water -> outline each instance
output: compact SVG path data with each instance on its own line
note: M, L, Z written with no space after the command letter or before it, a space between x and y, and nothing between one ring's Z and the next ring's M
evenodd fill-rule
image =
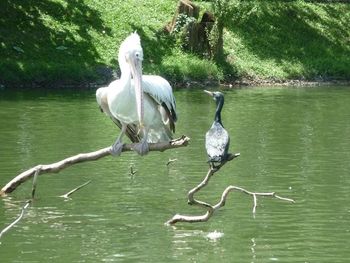
M107 157L97 161L76 165L55 174L45 174L39 178L35 202L27 209L23 219L0 239L1 262L348 262L350 255L350 205L350 87L294 88L270 88L225 90L225 104L222 116L223 122L231 137L231 152L241 152L241 157L225 165L213 178L209 185L197 197L215 204L226 186L237 185L252 191L274 191L283 196L295 199L295 204L268 198L259 198L256 216L252 215L252 198L241 193L232 193L223 208L206 223L188 224L181 223L173 227L163 226L175 213L201 214L203 210L187 205L186 192L203 178L207 170L204 142L204 134L211 124L214 113L214 101L200 90L181 90L176 92L179 115L177 135L185 134L192 138L189 147L159 153L153 152L142 158L133 153L126 153L118 158ZM112 122L97 110L93 91L60 92L39 90L32 92L0 92L0 185L3 185L20 172L37 164L51 163L81 152L93 151L111 145L118 133ZM26 182L7 197L0 199L0 230L16 219L25 201L30 197L31 182ZM89 180L93 181L66 201L58 196ZM168 168L166 164L169 158L178 160ZM136 172L135 176L130 174L131 165Z

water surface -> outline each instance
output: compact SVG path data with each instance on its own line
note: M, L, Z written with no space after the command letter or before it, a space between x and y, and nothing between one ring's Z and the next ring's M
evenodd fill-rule
M295 204L267 198L258 199L257 214L252 216L252 198L241 193L232 193L225 206L207 223L179 224L174 228L162 225L176 213L200 214L203 210L187 205L186 193L203 178L207 170L204 142L204 134L211 125L214 113L214 101L200 90L180 90L175 92L179 115L176 135L187 134L192 140L188 147L159 153L153 152L142 158L133 153L126 153L117 158L107 157L98 161L76 165L56 174L47 174L39 177L36 199L26 212L24 218L0 239L1 261L10 262L348 262L350 245L350 193L350 87L286 88L268 88L225 90L225 104L221 118L231 137L231 152L240 152L241 156L222 168L198 197L213 203L217 201L225 187L232 184L254 191L274 191L283 196L295 199ZM81 152L93 151L111 145L119 132L112 122L98 110L93 91L34 91L0 91L0 185L3 185L20 172L37 164L51 163ZM0 199L0 230L17 217L23 204L30 196L31 182L26 182L6 198ZM58 196L89 180L93 181L66 201ZM169 158L178 160L168 168L166 164ZM131 165L136 172L135 176L130 174Z

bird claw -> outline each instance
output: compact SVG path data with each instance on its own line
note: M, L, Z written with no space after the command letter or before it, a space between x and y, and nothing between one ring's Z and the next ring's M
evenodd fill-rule
M133 146L134 151L135 151L140 155L142 156L148 154L149 150L149 146L146 140L142 140L142 141L138 143Z
M111 150L111 154L114 156L120 156L122 151L123 147L124 144L118 140L119 141L117 141L112 145Z

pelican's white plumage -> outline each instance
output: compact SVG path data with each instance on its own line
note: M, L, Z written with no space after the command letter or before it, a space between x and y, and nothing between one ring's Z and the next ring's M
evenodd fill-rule
M167 80L159 76L149 75L142 75L142 68L143 52L138 34L132 32L122 43L119 50L118 60L121 71L121 78L112 82L108 87L99 88L96 92L96 98L101 110L107 114L122 130L113 147L116 154L120 154L122 147L121 139L124 133L134 142L141 142L139 147L134 148L141 155L148 153L148 142L155 142L168 141L172 139L172 134L175 130L176 112L176 104L171 87Z

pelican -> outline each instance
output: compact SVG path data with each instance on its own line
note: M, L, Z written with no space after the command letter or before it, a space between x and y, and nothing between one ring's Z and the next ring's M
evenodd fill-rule
M230 141L229 134L224 128L221 119L221 111L223 107L224 103L224 95L220 92L212 92L204 90L208 95L212 96L216 103L216 109L215 114L214 121L210 129L207 131L205 144L208 157L208 161L211 165L214 168L221 164L222 162L226 161L229 155L228 152Z
M154 143L172 140L172 136L175 131L175 123L177 119L176 108L176 104L171 87L167 80L159 76L149 75L142 75L143 50L141 46L140 38L137 33L131 33L121 44L118 55L118 60L121 72L121 78L112 82L109 86L100 88L96 92L96 99L101 110L114 121L121 130L121 132L112 146L112 154L117 155L121 153L123 147L122 138L125 133L131 141L137 143L133 149L141 155L147 154L149 150L148 143Z

